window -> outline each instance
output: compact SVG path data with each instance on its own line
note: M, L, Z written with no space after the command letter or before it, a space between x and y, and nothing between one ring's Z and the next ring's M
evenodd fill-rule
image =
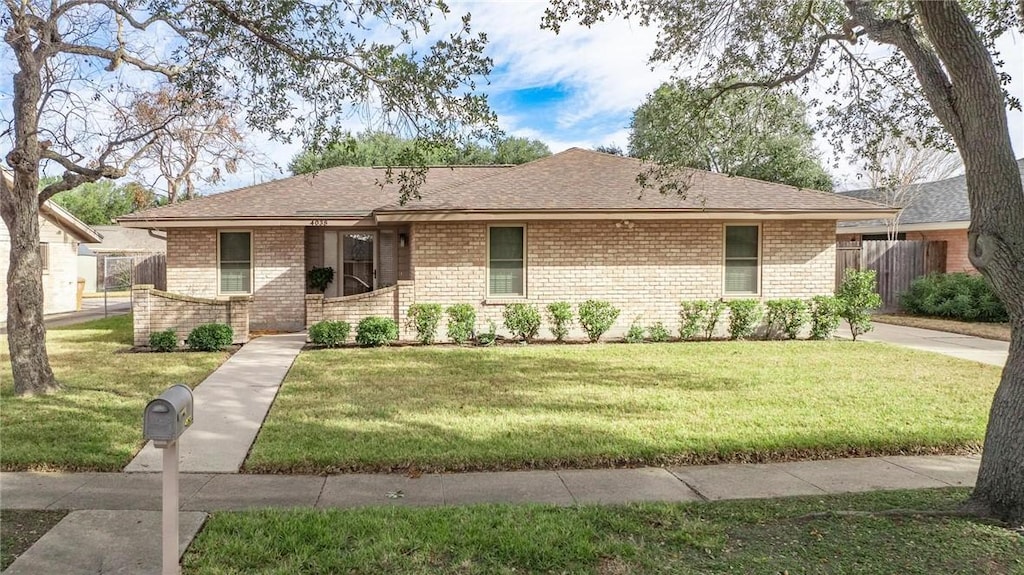
M221 231L219 235L218 255L219 279L219 292L223 294L246 294L251 293L252 261L251 231Z
M489 227L488 249L489 253L488 262L488 296L500 296L522 297L526 295L525 284L525 226L493 226Z
M726 225L725 230L725 253L724 290L725 294L759 294L759 237L760 229L758 225Z
M41 264L41 268L44 273L49 272L49 244L45 242L41 242L39 245L39 255Z

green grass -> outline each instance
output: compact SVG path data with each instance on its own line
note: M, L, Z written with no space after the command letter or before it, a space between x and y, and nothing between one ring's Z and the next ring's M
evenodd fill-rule
M290 372L245 465L253 472L390 471L413 467L424 471L570 467L745 461L874 454L945 452L977 449L983 437L989 406L1000 374L997 368L881 344L801 341L795 342L740 342L518 346L491 348L415 348L323 350L302 353Z
M839 510L879 511L888 509L953 510L967 495L967 489L942 489L755 501L598 507L486 506L417 509L384 507L353 510L310 510L215 513L183 558L186 574L309 574L548 573L575 574L762 573L769 574L892 573L929 575L937 573L1024 573L1024 538L1012 531L962 518L921 516L805 517L808 513Z
M23 553L52 528L66 515L68 511L60 510L47 511L5 509L0 511L0 570L5 569L19 556Z
M132 345L132 316L118 316L105 319L48 330L47 345L52 368L64 389L56 394L22 398L14 395L6 336L0 336L0 364L5 373L0 384L0 444L0 470L80 470L117 471L129 462L142 445L141 421L144 404L173 383L198 384L225 360L227 353L121 353Z

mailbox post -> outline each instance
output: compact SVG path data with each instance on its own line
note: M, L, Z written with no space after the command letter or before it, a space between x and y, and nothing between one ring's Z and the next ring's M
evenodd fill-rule
M183 384L176 384L167 389L158 397L150 401L145 408L143 419L144 439L153 441L155 447L163 450L162 481L162 575L177 575L181 572L178 563L179 517L179 458L177 440L193 422L193 396L190 388Z

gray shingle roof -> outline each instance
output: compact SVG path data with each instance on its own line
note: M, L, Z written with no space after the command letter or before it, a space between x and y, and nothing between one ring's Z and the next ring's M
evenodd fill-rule
M914 185L909 195L914 199L903 211L899 221L901 225L969 221L971 216L965 176L961 175L946 179ZM837 192L845 196L876 201L884 201L883 195L876 188ZM856 222L841 222L838 227L872 227L885 225L885 220L873 220ZM1018 169L1024 182L1024 158L1017 160Z
M297 176L128 215L119 220L125 222L139 221L368 216L372 213L412 213L428 211L564 212L658 210L722 212L855 213L887 212L892 209L878 203L825 192L695 170L690 175L686 196L641 189L635 178L644 168L639 160L575 148L519 166L432 167L421 191L422 198L399 206L396 186L381 189L377 182L383 175L382 168L342 167L324 170L314 175Z

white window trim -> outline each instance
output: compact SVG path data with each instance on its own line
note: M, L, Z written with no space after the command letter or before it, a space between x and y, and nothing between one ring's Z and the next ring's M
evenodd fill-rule
M722 298L729 299L752 297L760 297L762 290L763 245L763 226L761 222L728 222L723 225L722 231L721 288ZM753 227L757 226L757 244L756 291L752 292L726 292L727 230L731 227Z
M216 291L219 297L226 297L242 295L252 295L255 287L254 276L255 263L254 242L254 233L252 229L234 228L225 228L223 229L217 229L216 256L217 283L216 287ZM250 289L246 292L222 292L221 271L221 237L222 233L240 233L242 232L249 233L250 241L250 258L249 262L250 274Z
M486 232L485 273L485 287L486 299L491 303L505 301L519 301L527 299L528 295L528 228L526 223L511 223L488 224ZM490 274L491 265L490 249L491 228L522 228L523 232L523 294L491 294L490 287Z

